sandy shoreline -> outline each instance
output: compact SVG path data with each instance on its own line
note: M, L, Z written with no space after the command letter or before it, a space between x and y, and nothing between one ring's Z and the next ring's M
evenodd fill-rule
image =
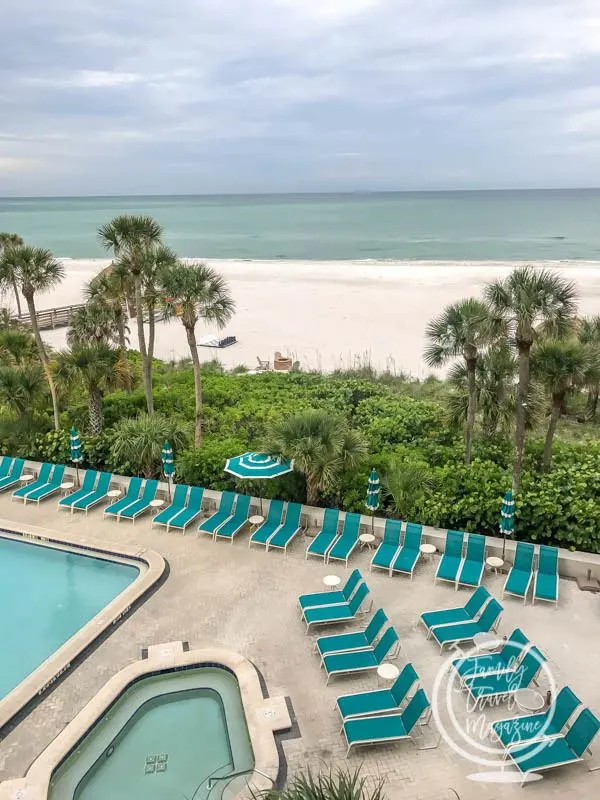
M256 366L256 357L272 360L275 350L289 354L304 367L331 370L369 359L375 368L409 372L421 378L431 372L421 358L426 323L447 304L467 296L478 295L488 280L508 274L517 262L381 261L254 261L205 259L228 279L238 312L224 333L236 335L239 343L225 350L199 349L206 359L216 355L227 368L239 365ZM600 262L586 261L538 262L535 266L546 266L561 272L577 285L581 314L600 314ZM109 262L103 259L64 259L67 278L57 290L38 297L37 306L41 309L81 302L83 285ZM189 356L182 324L175 322L160 324L157 333L156 356L167 360ZM65 346L65 330L44 333L45 339L55 347ZM199 326L198 338L215 332ZM136 347L135 329L131 325L131 346Z

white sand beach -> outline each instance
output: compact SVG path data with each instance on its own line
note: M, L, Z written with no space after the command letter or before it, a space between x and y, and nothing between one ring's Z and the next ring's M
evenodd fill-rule
M217 357L227 368L242 364L254 368L257 356L272 361L275 350L288 354L304 368L315 368L327 371L369 360L376 369L408 372L419 378L431 373L422 360L425 327L429 319L447 304L467 296L478 295L488 280L508 274L516 264L507 262L462 262L252 261L205 259L228 279L237 307L236 315L224 333L235 335L239 343L224 350L200 349L206 358ZM37 306L41 309L81 302L83 285L109 262L101 259L65 260L67 278L56 291L38 297ZM600 313L600 262L535 262L559 271L577 284L582 315ZM157 333L156 356L166 360L189 356L187 344L181 323L160 323ZM65 329L45 333L44 338L56 348L65 345ZM202 328L198 332L199 339L216 331ZM131 346L136 347L135 325L131 325Z

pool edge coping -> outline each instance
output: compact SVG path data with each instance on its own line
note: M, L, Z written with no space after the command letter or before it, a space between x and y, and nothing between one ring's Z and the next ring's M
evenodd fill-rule
M255 762L254 770L248 774L252 779L252 791L259 793L275 786L280 764L280 758L274 734L292 727L284 697L263 697L258 672L252 663L242 655L226 649L212 648L185 651L181 648L173 647L176 643L154 646L148 658L137 661L125 667L109 679L99 691L52 741L30 766L25 777L9 780L0 784L0 800L47 800L51 778L54 772L78 743L131 684L143 677L163 671L170 671L185 667L220 666L234 674L238 682ZM248 797L247 786L236 797Z
M128 563L139 568L139 575L108 604L35 669L0 701L0 737L10 723L38 699L42 699L44 695L98 640L107 635L110 629L130 613L153 589L163 576L168 567L166 560L156 551L143 547L127 545L123 543L101 542L96 538L64 534L49 528L0 519L0 537L21 539L25 542L40 546L55 546L68 548L80 554L121 563Z

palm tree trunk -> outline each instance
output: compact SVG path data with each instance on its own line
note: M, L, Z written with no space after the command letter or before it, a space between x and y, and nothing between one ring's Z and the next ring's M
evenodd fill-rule
M154 355L155 337L155 305L154 301L148 301L149 326L148 349L148 358L151 363Z
M307 505L316 506L318 502L319 498L319 493L316 484L308 474L306 477L307 501Z
M152 388L152 372L147 350L144 326L142 295L142 285L141 276L136 275L135 280L136 322L137 320L138 338L141 358L144 387L148 414L152 415L154 410Z
M195 446L200 447L202 440L202 388L200 362L194 327L184 326L186 333L193 366L195 395Z
M90 428L93 434L97 435L102 431L104 423L103 409L102 406L102 394L97 386L88 386L88 392L89 396L88 400L89 408L89 416Z
M127 344L125 330L125 322L121 316L117 322L120 357L122 366L125 389L127 393L131 393L132 390L131 377L127 352Z
M564 400L564 396L553 396L551 413L546 436L543 455L543 472L549 472L551 468L553 441L559 419L561 415L562 404Z
M599 397L599 392L598 387L589 390L586 406L585 418L588 420L595 420L597 412L598 403Z
M60 420L57 393L48 358L40 333L36 314L36 310L34 301L33 297L25 297L31 321L32 330L36 343L43 370L48 384L52 400L55 432L60 430Z
M13 276L12 282L17 308L17 313L20 318L22 314L22 310L21 306L17 280Z
M528 343L518 343L519 375L517 390L515 437L515 449L514 458L512 490L514 494L518 493L520 487L525 436L525 408L529 390L530 370L530 349L531 345Z
M471 464L473 435L475 421L477 397L476 396L476 359L470 358L466 360L467 375L468 395L468 401L467 416L465 428L465 451L464 460L466 465Z

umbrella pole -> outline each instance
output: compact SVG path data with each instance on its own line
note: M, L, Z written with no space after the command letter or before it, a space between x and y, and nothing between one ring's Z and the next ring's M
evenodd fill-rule
M78 489L80 485L79 473L78 466L78 462L75 462L76 474L76 485Z

